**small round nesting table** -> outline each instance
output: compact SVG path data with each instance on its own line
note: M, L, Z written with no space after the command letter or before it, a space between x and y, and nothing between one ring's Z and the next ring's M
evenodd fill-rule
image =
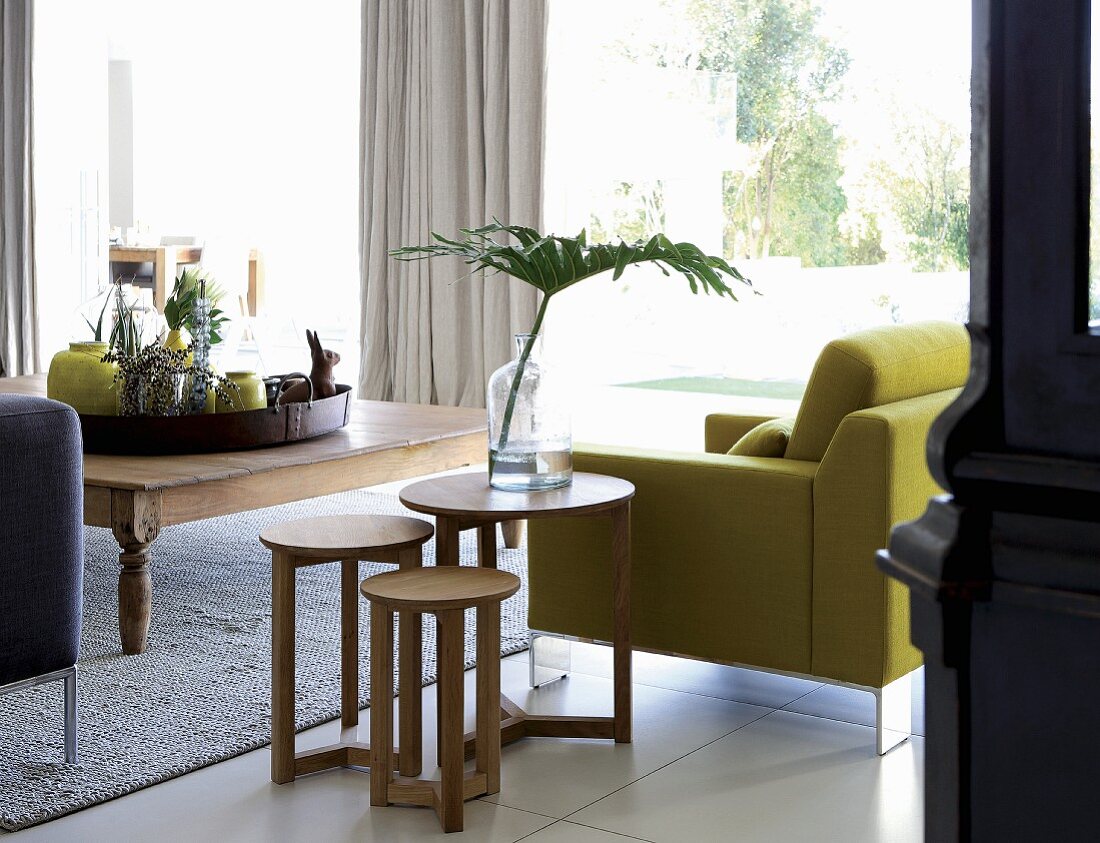
M343 515L301 519L269 526L260 533L260 541L272 551L272 709L271 780L279 784L289 783L297 776L339 766L367 766L370 762L370 747L352 740L295 754L295 573L298 568L335 561L341 562L341 730L353 729L358 723L358 643L359 560L395 564L402 571L421 568L423 544L432 536L433 526L421 520L402 516ZM402 751L398 755L403 775L417 775L421 768L421 670L420 615L401 612L399 645L401 693Z
M445 476L418 482L404 488L399 495L403 504L412 511L436 516L436 565L459 565L459 535L462 530L477 529L479 566L495 569L497 563L496 524L516 521L577 516L610 517L612 530L611 565L614 664L612 717L535 715L526 713L505 696L501 694L501 742L506 744L527 736L611 739L619 743L630 743L632 726L630 608L630 503L636 491L631 483L619 478L583 472L574 472L572 484L557 489L526 492L496 490L489 486L487 474L478 472ZM467 755L474 749L476 734L466 734ZM499 656L484 666L499 672ZM484 667L479 659L479 674Z
M500 691L498 670L500 647L500 603L518 591L521 581L513 574L488 568L447 566L384 573L364 580L360 589L371 605L371 806L385 806L393 802L433 806L446 833L463 830L463 803L471 798L500 791ZM438 686L441 727L437 735L442 773L440 781L393 777L393 623L395 611L403 618L432 612L436 616L440 651ZM463 731L464 699L464 609L476 609L477 653L476 734L476 770L464 776L465 738Z

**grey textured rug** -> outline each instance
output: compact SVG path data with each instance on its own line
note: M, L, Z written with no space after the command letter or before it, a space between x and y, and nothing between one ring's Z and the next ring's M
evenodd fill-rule
M116 610L117 546L108 530L86 528L84 627L81 661L80 764L69 766L62 761L62 686L60 682L0 697L0 828L17 830L148 786L268 744L270 735L270 555L256 539L260 530L269 523L320 514L357 513L409 514L394 496L359 491L169 528L154 545L152 616L147 653L123 657L118 643ZM299 570L297 600L297 726L302 729L336 717L339 710L339 565L334 563ZM526 648L526 556L524 550L506 550L501 543L499 566L520 576L525 586L502 606L502 651L509 654ZM367 612L360 612L360 702L365 705L370 695ZM435 681L434 618L424 620L424 683ZM473 531L462 535L462 564L473 564L476 554ZM473 666L472 612L467 613L466 666ZM392 567L362 563L362 577ZM425 546L425 564L435 564L432 543Z

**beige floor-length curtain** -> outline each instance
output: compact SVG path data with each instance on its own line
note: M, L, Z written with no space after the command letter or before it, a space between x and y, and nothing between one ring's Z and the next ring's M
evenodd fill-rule
M0 0L0 375L8 376L31 373L39 368L37 333L37 306L35 290L33 252L33 191L31 169L32 106L31 101L31 36L32 0Z
M459 228L479 226L493 219L541 227L546 21L546 0L364 0L361 138L361 261L363 360L360 393L365 398L484 407L487 376L512 356L512 334L530 329L538 306L537 290L504 275L471 275L460 261L445 259L407 263L394 261L386 252L397 246L426 243L432 230L453 237Z

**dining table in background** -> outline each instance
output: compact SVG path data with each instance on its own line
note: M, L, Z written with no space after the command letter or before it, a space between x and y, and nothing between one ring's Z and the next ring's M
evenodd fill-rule
M109 249L109 259L112 264L120 263L135 264L151 263L153 267L153 302L155 307L162 311L177 273L177 268L182 265L200 264L202 256L202 246L193 245L124 246L112 244ZM264 298L264 263L262 253L254 248L249 251L248 268L247 311L249 316L256 316L262 307Z

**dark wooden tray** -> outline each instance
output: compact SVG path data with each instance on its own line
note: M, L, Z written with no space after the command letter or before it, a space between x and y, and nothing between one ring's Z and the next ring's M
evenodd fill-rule
M158 455L219 452L256 448L303 440L329 433L346 425L350 419L351 386L338 383L336 395L308 402L300 402L247 411L169 417L80 415L85 452L101 454Z

